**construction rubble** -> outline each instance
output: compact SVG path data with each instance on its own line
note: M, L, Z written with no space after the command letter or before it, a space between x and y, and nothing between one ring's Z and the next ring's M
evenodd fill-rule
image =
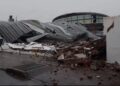
M49 40L45 41L47 40L40 42L42 43L32 42L28 44L22 43L13 43L15 44L10 43L6 43L6 46L7 44L8 48L10 48L12 53L16 52L16 50L20 52L17 52L21 54L25 52L27 53L31 52L33 54L34 52L35 56L42 56L41 54L43 53L44 54L43 57L44 59L44 56L53 59L57 60L59 64L64 64L68 65L73 68L74 67L84 66L88 67L92 66L91 67L95 66L93 65L95 61L95 60L99 60L100 63L100 60L104 61L103 63L105 62L106 58L106 47L105 49L106 45L105 38L100 38L102 39L94 40L79 40L71 43L59 42L51 41ZM6 50L5 50L3 51L8 51ZM9 50L8 50L9 52L11 51ZM101 42L102 40L102 44Z
M36 82L40 82L35 84L43 83L41 84L43 85L51 85L55 86L60 85L64 85L65 83L70 84L69 80L73 81L72 84L76 80L76 76L79 81L77 81L78 84L76 85L80 84L85 81L89 83L84 83L87 84L91 83L94 85L110 84L106 81L114 80L119 82L118 78L120 77L119 75L120 71L120 66L117 62L113 64L108 64L106 61L106 56L105 49L106 45L105 38L102 38L98 40L81 40L70 43L58 42L56 40L56 42L48 40L44 40L42 43L32 42L28 44L22 43L17 43L13 44L11 43L7 43L7 44L10 49L15 50L12 52L14 52L18 50L21 52L33 52L33 51L37 53L43 53L47 54L48 53L52 53L46 57L47 56L40 57L42 56L35 56L19 54L8 54L10 57L10 61L6 61L4 66L0 66L2 70L6 72L9 75L15 78L16 79L23 80L21 81L25 80L30 81L28 80L33 80ZM66 83L66 77L68 78L69 76L69 79ZM1 52L5 53L5 49ZM25 60L26 58L30 60L26 61ZM14 61L18 61L14 64L13 63ZM2 56L4 56L4 54L1 53ZM9 58L7 57L5 56L5 58ZM16 60L14 59L17 58ZM10 64L9 66L7 65ZM35 78L38 77L40 78ZM102 40L102 44L101 42Z
M59 63L63 63L68 64L74 66L72 65L77 66L83 65L85 66L89 66L91 65L93 60L104 60L106 59L105 50L106 52L105 48L106 44L105 46L105 40L103 37L103 39L92 41L79 41L66 47L57 49L57 53L55 57L58 61ZM103 41L102 45L101 42L101 41Z
M39 43L34 42L30 42L32 43L25 45L27 44L22 43L21 45L21 43L15 44L8 43L8 45L11 49L15 50L19 50L30 51L38 51L36 52L43 51L54 51L55 53L56 50L54 46L46 46Z

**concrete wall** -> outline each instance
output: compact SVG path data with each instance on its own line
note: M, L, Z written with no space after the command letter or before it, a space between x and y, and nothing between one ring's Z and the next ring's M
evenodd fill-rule
M120 16L115 16L117 17L110 17L104 18L104 34L106 34L107 46L107 62L109 63L113 63L117 61L119 64L120 62ZM109 29L109 32L108 29L109 28L111 27L111 29ZM111 26L113 24L112 28Z

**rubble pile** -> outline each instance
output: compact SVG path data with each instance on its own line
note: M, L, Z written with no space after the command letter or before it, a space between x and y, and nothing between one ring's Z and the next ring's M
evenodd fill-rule
M117 62L116 62L112 64L107 63L106 66L108 68L113 71L118 72L120 72L120 64ZM113 74L113 76L116 76L116 74Z
M79 41L63 48L61 48L57 49L57 53L55 57L58 61L60 63L70 64L70 65L74 67L77 66L82 65L86 66L90 66L93 60L101 59L105 59L105 43L104 39L105 38L93 41ZM104 58L102 57L100 56L104 56ZM102 42L104 43L101 43Z
M28 44L21 43L23 44L20 43L16 44L7 43L7 44L10 48L14 50L18 50L31 51L39 51L37 52L42 51L54 51L55 53L56 50L54 46L52 44L51 46L47 45L43 45L39 43L33 42L32 42Z

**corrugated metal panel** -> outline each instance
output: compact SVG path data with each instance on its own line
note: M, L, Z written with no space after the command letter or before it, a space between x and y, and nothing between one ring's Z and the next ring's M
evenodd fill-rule
M34 35L39 35L41 34L48 33L50 34L46 35L46 38L55 39L65 41L73 41L78 38L82 36L84 34L86 34L86 37L94 38L98 38L97 37L93 35L93 34L88 31L87 31L86 27L85 27L81 25L81 27L79 24L79 26L75 24L64 24L60 22L61 23L40 23L36 21L28 20L24 21L14 22L0 22L0 35L8 42L14 42L18 40L20 38L26 36L26 34L31 33L29 32L33 31L37 33ZM30 39L30 41L35 39L34 38L37 39L42 36L36 36L35 38L33 34L33 38L31 38ZM26 37L32 37L32 34L28 34L30 35ZM28 39L30 38L26 38L27 39Z
M32 29L26 25L21 22L0 22L0 35L8 42L13 42L20 38L20 37L25 35L26 34L32 31Z
M59 22L60 23L56 22L58 23L53 23L62 27L63 27L65 31L71 34L71 38L74 39L78 38L84 34L86 34L87 39L88 38L96 39L100 38L98 37L89 31L88 32L87 28L80 24L78 26L77 24L64 22L65 23Z
M44 34L42 34L35 36L32 37L27 39L27 42L32 42L44 37L49 34L46 33Z
M8 29L4 26L5 25L1 23L0 26L1 26L0 30L2 31L2 35L5 40L8 41L14 40L13 39L13 34L10 35L10 33ZM8 40L6 40L6 39L7 39Z
M3 28L1 29L5 32L3 33L6 34L8 39L9 39L9 40L5 40L9 42L10 41L10 42L16 40L17 40L18 36L19 38L19 34L18 34L16 29L15 31L13 27L12 27L7 23L3 23L1 24L4 28L3 30Z
M5 28L0 25L0 35L5 38L6 38L6 42L7 41L9 40L7 36L7 33L6 35L4 31L2 30Z
M31 31L32 29L23 23L21 22L17 23L17 24L24 33Z
M7 30L8 35L7 33L8 36L9 34L8 38L9 36L11 40L15 40L14 39L16 40L18 36L17 34L18 34L16 30L13 30L15 29L8 24L10 23L2 23L3 27L4 27L6 28L3 30Z
M18 34L23 34L23 31L21 30L20 29L17 25L16 23L12 24L11 27L13 27L13 28L16 32ZM16 28L18 28L17 31L16 30Z
M33 25L26 23L25 24L27 25L33 30L40 33L45 33L45 31Z
M43 28L41 22L40 22L36 20L25 20L21 21L21 22L30 24L42 29Z

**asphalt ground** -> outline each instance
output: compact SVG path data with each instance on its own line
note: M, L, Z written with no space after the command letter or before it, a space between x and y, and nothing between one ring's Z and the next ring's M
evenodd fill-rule
M33 55L24 55L9 53L4 52L0 52L0 69L1 67L0 74L0 85L47 85L55 85L53 86L62 85L120 85L120 73L118 72L113 71L107 68L104 68L104 70L100 70L96 71L90 70L91 69L85 67L81 67L74 69L72 69L68 67L63 64L64 65L58 65L57 61L51 59L53 58L51 56L48 60L48 58L37 56L37 57ZM26 79L22 79L18 77L15 77L13 73L13 75L8 74L4 69L5 69L17 66L29 64L30 63L34 63L39 64L48 65L48 68L42 68L36 72L37 74L33 76L32 77L32 78L28 80Z

